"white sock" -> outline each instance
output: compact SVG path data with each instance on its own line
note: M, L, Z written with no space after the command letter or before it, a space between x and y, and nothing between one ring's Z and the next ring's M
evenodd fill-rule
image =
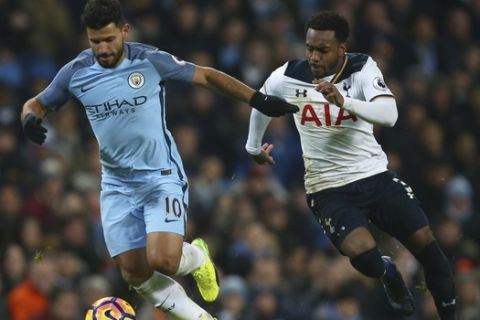
M192 320L199 319L203 316L211 317L208 313L188 297L184 289L174 279L155 271L150 278L139 286L134 288L139 294L156 307L169 314L179 320Z
M185 242L184 241L183 246L182 254L178 270L175 275L180 276L184 276L199 268L206 260L205 253L198 247L189 243Z

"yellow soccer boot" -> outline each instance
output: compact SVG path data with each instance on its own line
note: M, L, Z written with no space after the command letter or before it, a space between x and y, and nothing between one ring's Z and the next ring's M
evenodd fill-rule
M198 269L192 272L192 274L195 280L200 293L202 297L205 301L210 302L214 301L218 296L220 289L218 276L216 270L209 253L208 244L202 239L198 238L193 240L191 244L196 246L200 248L205 254L206 259L205 263L201 265Z

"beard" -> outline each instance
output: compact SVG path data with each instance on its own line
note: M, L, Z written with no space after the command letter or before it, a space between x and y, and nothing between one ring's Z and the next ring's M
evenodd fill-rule
M123 54L124 49L123 48L123 44L122 47L117 51L108 55L99 55L97 54L95 55L96 59L101 66L105 68L113 68L117 66Z
M327 65L318 66L310 65L310 66L312 73L316 79L318 79L326 77L336 73L338 70L339 60L337 60Z

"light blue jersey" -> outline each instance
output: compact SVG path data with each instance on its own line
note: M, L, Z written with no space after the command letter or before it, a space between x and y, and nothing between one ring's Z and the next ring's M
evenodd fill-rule
M49 86L38 97L41 103L50 110L58 110L72 94L82 103L100 147L100 158L102 165L107 171L124 170L178 170L177 174L181 177L185 177L179 155L174 141L165 123L165 90L163 82L170 79L192 82L195 66L190 63L178 60L174 56L150 46L138 43L126 43L124 50L125 58L117 68L104 68L97 63L91 49L87 49L62 68Z
M171 79L192 82L195 68L193 64L182 61L167 53L147 45L136 43L126 43L124 49L125 58L117 68L104 68L98 64L91 49L85 50L60 70L52 82L38 97L41 104L50 110L58 110L72 94L82 103L100 147L100 159L103 166L101 200L101 214L103 231L107 247L112 257L133 249L145 247L147 234L151 232L171 232L183 235L187 218L188 196L187 180L177 148L172 136L166 126L165 117L165 94L164 81Z

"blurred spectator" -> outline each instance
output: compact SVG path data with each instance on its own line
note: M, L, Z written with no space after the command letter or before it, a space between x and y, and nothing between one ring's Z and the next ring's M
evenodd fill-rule
M248 311L245 319L272 320L280 320L284 319L281 314L280 309L280 299L279 294L276 290L269 288L260 288L253 293L253 299L251 307Z
M222 279L222 283L220 295L221 304L221 308L218 314L218 320L237 320L244 319L246 311L248 310L249 294L248 284L239 276L231 275L233 276L228 276Z
M446 186L446 214L449 218L458 223L461 224L469 220L474 212L472 195L473 197L473 190L470 184L466 178L462 176L454 176L449 181Z
M13 52L7 48L0 47L0 83L8 87L18 89L22 83L23 77L23 72L20 63L16 58Z
M30 320L47 312L51 302L49 296L55 288L57 273L56 265L51 257L44 257L31 265L27 279L11 290L7 297L7 301L11 320Z
M83 316L81 313L78 293L74 290L70 289L56 289L51 295L51 301L50 305L48 309L44 314L37 317L31 318L34 320L77 320Z
M80 283L79 288L80 297L81 299L80 304L83 310L85 310L95 302L101 298L113 295L112 294L112 288L110 284L107 279L103 276L95 274L91 274L83 278Z
M471 20L470 16L464 8L460 7L456 7L448 11L447 16L447 20L444 27L445 36L442 38L443 48L446 54L445 64L443 67L445 71L452 71L461 65L461 54L465 51L469 44L469 40L471 37Z
M243 79L245 79L245 83L254 88L259 88L263 82L267 77L273 68L271 64L272 59L270 51L269 43L264 40L258 39L252 39L245 44L246 51L245 56L245 61L243 61L240 72Z
M23 218L20 211L21 207L21 196L18 188L14 185L5 184L7 185L0 185L0 253L5 252L7 245L15 241L21 226Z
M413 33L412 45L418 67L421 69L422 73L430 77L436 75L438 70L442 64L442 58L440 55L439 48L440 44L438 42L435 23L432 17L428 15L419 15L414 20L412 33Z
M22 222L19 234L20 237L19 242L22 246L25 251L27 256L29 260L34 258L40 254L44 248L45 240L45 234L43 229L38 219L34 217L26 217Z
M22 247L16 244L10 244L6 249L3 257L2 258L2 269L4 273L4 276L2 280L4 290L7 292L13 288L19 285L25 278L27 274L28 264Z
M73 29L71 21L64 6L63 2L56 0L24 1L21 2L30 20L30 27L28 31L28 38L29 46L34 49L31 53L44 57L54 57L58 58L63 52L73 36ZM33 64L39 64L38 60Z
M459 274L458 285L458 289L457 289L459 300L459 319L466 320L472 320L477 319L480 314L480 288L479 283L478 274L474 272L463 272Z
M57 207L65 189L64 170L64 163L54 158L48 158L41 163L40 172L41 176L40 177L41 181L36 189L30 193L24 204L23 210L26 214L36 218L41 224L43 228L51 228L55 223L55 216Z
M220 39L217 59L219 68L231 75L236 77L240 76L240 72L239 68L242 61L243 48L246 36L247 28L244 21L239 18L232 17L225 21L221 29L221 35Z
M192 188L194 197L191 201L195 209L194 215L193 216L199 223L208 225L212 221L213 211L213 206L216 199L222 194L228 191L228 181L224 179L224 168L222 163L219 158L212 156L203 159L201 164L199 173L194 181L192 181Z

